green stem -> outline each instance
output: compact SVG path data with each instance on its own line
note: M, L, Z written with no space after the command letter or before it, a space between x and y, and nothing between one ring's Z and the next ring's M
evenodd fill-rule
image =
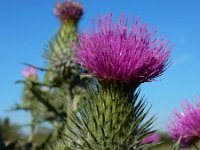
M200 149L196 143L192 146L198 150L200 150Z

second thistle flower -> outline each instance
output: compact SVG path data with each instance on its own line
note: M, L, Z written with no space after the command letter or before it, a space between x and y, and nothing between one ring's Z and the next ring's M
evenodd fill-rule
M185 101L182 106L183 110L182 112L175 111L174 114L174 116L170 121L168 125L168 128L170 136L172 137L174 141L178 141L180 138L180 142L183 147L188 147L193 146L200 142L200 98L198 102L195 106L191 104L187 101Z
M22 70L22 75L26 78L36 77L37 75L37 70L34 68L29 66L25 68Z
M141 83L151 81L155 78L159 76L164 72L167 67L169 63L169 57L171 49L168 43L165 39L158 38L154 38L154 31L149 31L147 23L139 23L139 19L136 19L131 29L129 31L128 18L127 20L121 15L119 22L115 25L112 20L112 15L108 14L105 18L103 17L99 17L98 22L98 29L94 26L92 31L80 33L78 36L78 40L79 44L75 45L76 57L76 61L83 66L90 72L99 79L104 81L113 83L117 82L130 84L137 85Z
M62 21L60 22L68 21L72 21L76 22L80 19L83 14L83 10L82 6L78 3L73 1L66 0L66 1L62 3L60 2L56 3L54 11L54 14Z

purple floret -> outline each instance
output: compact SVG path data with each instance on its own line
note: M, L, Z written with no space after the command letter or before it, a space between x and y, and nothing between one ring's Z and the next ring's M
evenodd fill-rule
M158 143L160 140L160 135L156 133L153 134L143 139L142 143L144 144L151 143Z
M168 128L170 136L172 137L174 141L178 141L181 138L180 142L182 146L186 147L190 147L191 146L195 143L200 140L200 101L195 105L190 104L188 101L185 101L182 106L183 111L182 112L178 112L177 109L174 113L173 119L170 119L170 121L168 125Z
M62 22L67 21L72 21L76 22L80 19L83 14L83 10L82 6L78 3L73 1L66 0L65 2L61 3L62 2L57 2L54 9L54 13Z
M98 22L98 30L94 25L91 32L83 32L78 35L78 44L74 46L76 54L76 61L84 67L91 73L99 79L104 81L111 82L131 83L131 84L147 82L151 81L155 78L161 75L166 69L168 67L171 48L166 40L159 38L154 38L155 33L153 30L149 31L147 23L139 23L139 19L136 19L133 25L129 31L129 21L122 16L120 18L119 22L115 25L112 20L112 15L108 14L105 18L103 17L99 17Z
M25 78L29 78L35 76L37 76L37 70L34 68L29 66L27 67L22 70L22 74Z

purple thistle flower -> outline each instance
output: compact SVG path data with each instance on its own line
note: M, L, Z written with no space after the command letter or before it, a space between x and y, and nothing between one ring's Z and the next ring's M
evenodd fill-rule
M26 68L22 70L22 73L25 78L29 78L37 75L37 70L34 68L29 66L27 67Z
M200 98L198 102L195 106L191 104L186 100L183 104L182 107L183 111L182 112L178 112L176 109L174 113L173 119L170 119L168 124L168 128L170 136L172 137L174 141L178 141L180 138L180 141L181 145L185 147L189 147L193 145L199 140L200 140Z
M144 144L151 143L158 143L160 140L160 135L156 133L154 134L153 134L143 139L142 143Z
M83 9L81 5L80 4L73 1L66 0L65 2L61 3L62 2L57 2L55 6L54 13L62 22L65 21L74 21L76 23L80 18L83 14Z
M139 19L136 19L131 29L129 31L128 18L126 21L122 15L119 21L115 26L112 20L112 15L108 14L105 18L99 16L98 23L98 31L93 24L92 32L83 32L78 35L78 44L74 46L76 55L76 61L84 67L95 76L103 81L112 82L128 83L137 85L141 83L151 81L155 78L159 76L164 72L167 67L169 63L168 59L170 54L171 48L166 40L159 38L154 38L155 30L148 31L148 27L146 23L139 23Z

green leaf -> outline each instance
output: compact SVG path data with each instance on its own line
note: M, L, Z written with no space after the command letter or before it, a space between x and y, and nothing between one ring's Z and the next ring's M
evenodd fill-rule
M171 150L180 150L180 144L181 136L178 141L171 147Z

